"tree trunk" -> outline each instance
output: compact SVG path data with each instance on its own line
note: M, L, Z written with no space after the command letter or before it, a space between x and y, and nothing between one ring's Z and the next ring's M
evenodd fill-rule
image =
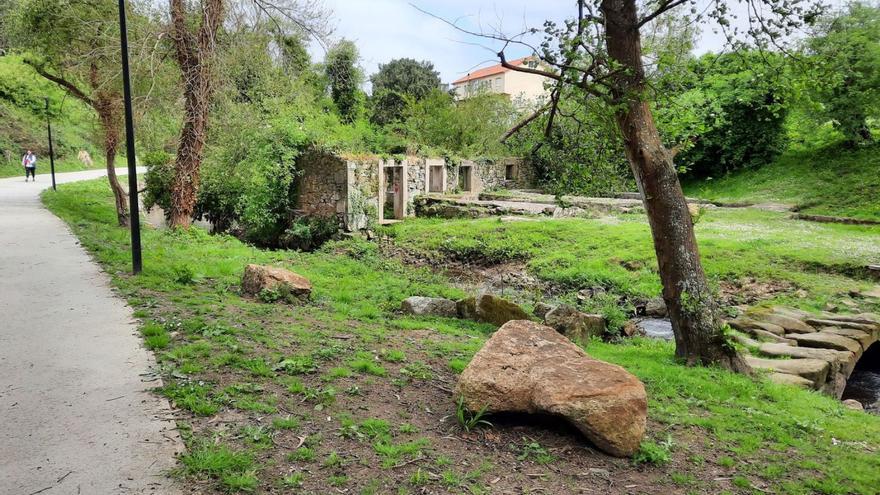
M171 200L170 223L172 227L189 228L195 207L200 180L200 167L204 151L211 97L213 93L213 60L216 47L216 35L224 16L225 9L224 0L202 0L201 24L197 33L192 33L187 18L186 2L182 0L171 0L172 37L175 47L177 60L181 70L184 93L184 105L185 119L182 127L175 166L175 174L171 187Z
M104 136L104 148L108 181L114 195L117 218L119 225L125 227L129 226L129 217L125 191L119 183L115 170L115 160L119 143L119 126L120 122L118 105L120 98L116 95L107 94L102 92L96 96L93 105L98 114Z
M645 96L646 84L642 61L638 16L635 0L602 0L601 10L606 20L606 46L610 59L628 70L614 78L612 92L617 104L616 121L624 139L625 151L643 199L653 238L665 300L671 320L676 344L676 356L689 364L718 365L739 371L749 371L748 367L724 335L717 305L702 268L692 220L673 164L672 155L663 145Z

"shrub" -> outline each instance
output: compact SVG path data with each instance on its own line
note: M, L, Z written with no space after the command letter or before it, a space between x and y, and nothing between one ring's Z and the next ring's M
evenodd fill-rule
M142 163L147 167L147 171L145 175L145 183L146 189L144 197L144 206L148 209L158 206L164 210L166 217L170 214L171 202L171 186L174 175L174 168L173 157L169 154L162 151L147 152L142 159Z
M325 242L331 239L338 233L339 229L338 223L336 217L301 216L295 219L285 231L280 238L278 243L280 247L305 251L312 251L318 248Z
M676 94L668 100L657 105L657 120L667 142L679 146L680 152L676 158L676 164L681 170L694 177L717 177L738 169L759 167L772 161L784 150L786 142L785 121L788 110L783 85L774 80L772 71L758 53L744 53L721 55L709 54L691 63L690 80L684 81Z

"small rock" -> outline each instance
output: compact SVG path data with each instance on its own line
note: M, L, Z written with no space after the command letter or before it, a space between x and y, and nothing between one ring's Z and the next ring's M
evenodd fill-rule
M310 297L312 286L309 280L291 271L279 267L249 264L245 268L242 278L242 289L245 294L257 295L264 290L288 290L290 295L299 299L306 300Z
M583 313L572 307L567 305L561 305L546 314L544 323L560 332L574 342L584 345L588 343L591 337L600 337L605 333L606 327L605 321L602 315Z
M422 316L457 317L458 315L455 301L443 298L438 298L414 296L406 299L401 303L401 308L404 313L413 315Z
M622 327L622 332L624 336L628 337L632 337L641 333L641 330L636 322L632 320L628 320Z
M638 260L630 260L621 262L621 266L623 266L626 270L633 271L637 271L642 270L645 266L643 262Z
M645 315L652 317L663 318L667 316L667 307L662 297L657 297L648 301L645 308Z
M533 313L536 317L543 319L547 316L545 315L557 307L555 306L541 302L536 304L534 308Z
M476 298L472 297L468 297L460 300L456 302L456 310L459 318L464 319L473 320L477 320L476 303Z
M852 399L847 399L842 401L842 405L847 408L852 410L863 411L864 407L859 401Z
M507 300L491 294L483 294L476 299L476 315L478 320L500 326L512 320L528 320L529 316L520 306Z
M647 401L644 386L637 378L620 367L591 358L580 348L553 329L530 321L510 321L493 334L461 374L455 388L455 399L461 397L465 406L471 410L485 409L490 412L544 413L563 417L575 426L598 448L614 456L630 456L638 450L646 429Z

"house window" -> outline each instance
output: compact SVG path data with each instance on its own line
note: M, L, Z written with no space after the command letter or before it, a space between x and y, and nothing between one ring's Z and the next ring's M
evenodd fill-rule
M495 90L497 91L501 91L502 83L502 79L501 77L497 77L496 79L495 77Z
M515 171L514 166L513 164L507 164L505 168L505 180L514 180Z

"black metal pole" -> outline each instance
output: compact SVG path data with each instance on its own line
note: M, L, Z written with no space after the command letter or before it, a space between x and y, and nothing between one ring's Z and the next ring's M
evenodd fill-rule
M55 176L54 158L53 143L51 126L49 110L49 98L45 97L45 102L47 125L49 148L50 168L51 174L52 186L53 190L57 191Z
M124 88L124 101L126 136L126 150L128 169L130 223L131 233L132 265L134 275L142 272L142 255L140 229L140 221L138 201L138 189L135 151L133 118L129 66L127 33L125 9L125 0L119 0L119 14L123 84Z

